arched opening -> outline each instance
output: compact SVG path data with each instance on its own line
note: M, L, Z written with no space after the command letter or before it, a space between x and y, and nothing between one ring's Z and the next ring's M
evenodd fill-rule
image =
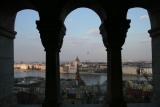
M152 66L151 47L151 39L149 35L148 31L150 28L150 23L148 14L146 10L141 8L133 8L128 11L128 14L127 18L130 19L131 19L131 26L127 34L127 36L125 44L123 47L123 70L124 92L125 100L129 103L144 103L149 102L151 101L153 85L152 87Z
M61 98L63 99L63 103L86 104L99 104L103 103L104 99L103 101L106 91L106 82L107 78L106 69L107 65L106 64L106 57L107 55L104 47L102 42L102 38L100 34L99 33L99 27L101 23L101 21L97 14L91 10L87 8L78 8L70 13L66 18L64 22L67 30L66 35L64 38L64 40L60 55L61 67L60 65L61 91Z
M36 11L30 10L23 10L19 12L18 13L16 17L15 28L15 29L17 32L17 34L14 43L14 90L15 95L16 95L18 105L19 104L42 104L45 96L44 97L45 83L45 55L43 47L41 43L39 34L37 28L36 30L36 26L35 21L39 19L38 13Z

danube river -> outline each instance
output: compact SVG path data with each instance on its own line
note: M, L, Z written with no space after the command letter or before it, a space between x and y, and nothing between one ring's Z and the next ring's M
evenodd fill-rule
M107 79L107 74L103 73L80 73L81 79L85 81L84 82L88 85L103 84ZM40 77L45 78L45 72L37 71L26 71L28 72L15 71L14 73L14 77L17 78L32 77ZM138 77L140 76L134 75L124 75L123 78L123 80L141 80L145 81L146 79L142 76ZM75 79L75 74L71 73L73 74L68 73L70 74L65 73L67 74L60 74L60 78L63 79Z

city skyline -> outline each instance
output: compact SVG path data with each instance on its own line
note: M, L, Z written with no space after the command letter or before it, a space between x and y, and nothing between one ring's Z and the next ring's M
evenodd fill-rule
M80 8L75 10L68 15L65 21L65 24L67 29L66 34L64 38L63 46L61 50L60 57L61 61L64 62L70 61L74 59L77 55L82 61L101 62L106 62L107 60L107 53L105 48L103 45L102 38L100 34L99 33L99 27L101 23L101 21L98 15L93 11L89 9L84 8ZM44 62L45 60L45 54L44 49L41 43L38 31L36 28L35 20L39 20L39 17L37 12L29 10L26 10L19 12L16 19L16 23L15 27L17 32L17 35L15 41L15 62L21 62L19 61L30 62ZM144 9L136 8L128 11L128 15L127 18L132 20L131 21L131 27L128 32L125 44L123 47L122 53L122 57L123 61L151 61L151 41L148 33L147 32L150 28L149 19L147 13Z

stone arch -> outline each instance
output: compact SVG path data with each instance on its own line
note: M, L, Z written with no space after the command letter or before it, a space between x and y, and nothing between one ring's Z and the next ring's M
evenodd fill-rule
M78 38L77 35L76 34L81 35L79 38L80 39L82 37L82 38L87 36L88 35L96 35L95 37L87 38L90 40L94 38L95 40L95 38L99 39L97 40L99 43L96 42L98 46L99 46L103 47L104 49L103 53L104 52L105 54L105 48L103 46L103 44L99 28L101 24L102 23L100 18L93 10L86 8L79 8L75 10L70 13L66 18L64 24L66 26L66 33L68 33L67 31L71 32L75 31L75 29L80 29L80 32L76 33L74 36L69 36L71 35L66 34L67 38L66 36L65 39L63 42L63 46L67 45L66 44L65 40L66 41L69 38L73 38L71 37ZM70 28L68 25L72 25L73 23L74 22L74 24L77 23L76 25L80 25L79 24L82 26L78 26L74 29ZM75 14L78 13L84 13L85 11L85 15L83 15L84 17L82 18L79 18L80 14ZM85 16L90 16L86 21L85 19L87 18L84 18ZM75 48L79 46L75 46L73 49L73 50L76 49L78 48ZM86 33L88 34L83 34L83 35L79 33ZM76 16L79 16L75 18L74 19L72 18ZM91 54L91 55L93 59L93 54ZM85 27L85 26L90 26L86 28ZM82 21L82 23L78 23L80 22ZM86 48L84 49L88 49L88 50L90 49ZM64 50L64 49L65 48L61 49ZM92 50L89 51L92 52ZM64 54L63 54L64 56L66 55ZM85 61L87 59L86 57ZM72 19L73 19L74 20L70 20ZM89 20L91 19L92 21ZM72 21L75 20L77 21ZM86 31L83 30L88 30ZM96 25L95 23L96 21ZM86 46L88 46L87 44ZM62 51L61 53L63 53ZM83 53L85 53L84 51ZM80 55L79 57L81 57ZM97 58L96 60L98 60ZM67 22L69 23L66 23Z
M106 12L102 6L101 7L100 3L97 2L96 4L96 2L94 3L87 1L89 2L85 1L77 2L70 0L70 1L63 5L63 6L60 16L60 18L63 22L68 15L69 14L73 11L79 8L87 8L93 10L100 18L103 23L103 20L106 20L107 17Z
M31 8L24 8L26 9L21 9L16 12L15 15L14 21L14 25L15 27L15 23L17 16L19 13L27 10L32 11L37 13L39 18L40 18L39 12L35 9ZM35 23L36 23L36 22L35 21Z
M0 21L0 28L6 32L11 34L14 35L14 36L10 38L14 38L15 34L17 33L13 30L15 30L15 23L16 17L18 13L19 12L24 10L29 9L36 11L35 9L31 8L27 8L16 10L18 9L15 8L11 9L6 9L1 11L0 9L0 13L1 14ZM7 34L4 34L4 36L8 37Z
M128 10L127 17L128 18L131 20L130 28L127 34L126 45L130 43L130 45L126 46L128 47L124 49L124 53L126 51L128 51L128 55L126 55L126 59L135 60L135 59L138 60L145 60L147 57L147 60L151 60L150 45L151 41L150 43L150 38L148 32L149 28L150 30L150 24L151 26L149 19L148 11L144 8L138 7L133 7L135 8L131 8ZM131 52L131 48L136 51L137 50L141 51L140 53L135 53L133 52L135 51ZM140 47L135 47L135 45L133 43L137 44ZM131 42L132 44L134 46L131 46ZM141 52L143 51L141 50L145 51L146 52ZM144 40L145 38L145 42ZM148 42L149 40L149 44ZM143 41L143 45L142 43Z
M150 37L148 31L150 29L151 21L150 23L148 12L146 8L138 7L129 8L129 9L127 13L127 19L128 17L131 21L130 27L128 32L127 35L128 39L127 37L125 41L125 46L123 48L123 52L124 52L123 56L123 60L126 61L142 61L152 61L151 54L151 42ZM141 68L143 66L141 62L139 65L140 66L141 64ZM126 73L127 73L126 70L123 71ZM138 67L138 63L136 66ZM127 67L123 68L126 69ZM138 53L136 52L137 50L138 52ZM130 60L125 60L128 59ZM133 71L135 71L134 69Z
M14 41L14 58L16 62L20 62L26 60L30 61L34 60L38 60L42 58L42 57L38 59L39 58L29 56L29 54L38 54L39 53L43 55L43 51L39 51L42 50L44 49L40 47L41 48L37 48L36 52L35 49L35 45L32 43L36 43L36 44L40 43L40 36L37 29L36 28L36 20L39 20L39 15L37 11L29 9L26 9L19 11L17 14L15 22L15 29L17 33L17 35ZM20 47L22 45L24 45L25 43L26 45L25 49ZM22 57L22 55L25 55L25 57ZM23 38L23 40L21 39L19 38ZM34 40L35 38L35 42ZM41 46L41 44L39 45ZM26 54L27 52L28 54ZM20 50L22 51L19 51Z
M16 34L15 27L15 21L17 13L22 10L27 9L31 9L35 10L34 8L28 5L28 6L24 3L20 2L20 4L19 4L14 1L15 2L10 2L10 4L9 5L7 1L7 4L1 4L5 6L7 7L3 7L3 6L0 8L0 52L0 65L1 69L0 78L0 86L4 86L0 88L0 100L1 104L0 105L2 107L8 107L16 104L16 99L13 93L14 81L14 67L13 69L14 61L14 43L14 39ZM7 104L6 102L7 100Z
M65 25L64 24L65 20L69 14L76 10L81 8L85 8L90 10L94 12L99 18L101 20L101 24L104 22L102 21L106 21L107 17L105 9L100 5L101 4L97 2L97 3L84 1L78 2L76 2L71 0L64 5L63 6L63 7L60 13L60 17L59 17L63 24L62 30L63 29L62 31L61 31L63 35L61 38L62 39L66 33L66 29L67 30ZM61 46L59 47L62 47L63 43L63 39L61 42ZM100 24L99 28L101 26Z
M149 17L150 20L150 15L149 11L146 7L140 6L134 6L129 8L128 7L128 11L132 9L136 9L134 8L140 9L144 9L142 10L147 11L147 14ZM151 24L151 19L150 21L150 26ZM127 13L128 15L128 12Z
M16 10L18 9L14 8L12 9L5 9L5 12L4 10L2 11L0 10L1 17L0 18L0 30L3 30L1 32L3 36L11 39L14 39L16 34L15 27L15 23L16 17L18 13L18 12L28 9L32 9L30 10L37 11L35 9L31 8L27 8Z
M72 14L73 13L79 12L81 13L82 11L81 9L86 9L84 10L83 10L84 11L88 14L89 13L91 15L95 14L94 15L93 17L90 17L90 19L94 19L95 20L91 22L94 22L98 20L98 24L97 25L99 26L93 27L98 29L95 29L99 31L98 33L101 33L100 32L100 31L99 28L102 22L102 19L100 19L100 16L92 9L84 7L80 7L78 8L73 9L75 10L70 11L69 15L68 13L67 15L64 22L68 19L70 19L72 18L67 16L73 16L71 15L76 16ZM92 56L92 57L95 61L99 62L97 57L96 61L93 57L94 55L95 57L95 53L93 49L91 50L90 51L85 43L84 43L86 47L83 48L88 49L87 54L91 54L89 55L86 56ZM101 41L95 45L102 45L100 46L104 48L103 53L106 55L104 59L106 59L107 55L106 54L105 48L103 46L103 42L102 40L98 40L96 41ZM76 54L73 55L74 52L69 52L69 54L65 54L61 55L64 56L62 55L66 56L70 56L68 55L71 54L72 53L73 56L76 55ZM84 60L84 57L83 60L83 61L87 61L86 63L92 61L88 58L87 58ZM75 46L75 47L70 50L74 50L75 52L76 48L80 49L78 48L79 46ZM84 18L85 19L78 18L74 18L79 20L76 21L82 20L86 19ZM78 27L75 29L80 29L78 28L82 29L82 27ZM65 39L63 45L63 46L67 44L66 42L65 44ZM98 36L98 38L102 39L100 35L99 37L100 34ZM66 29L66 30L68 29L66 24L65 23ZM89 79L89 80L93 80L90 76ZM61 53L63 53L64 50L62 49ZM82 52L83 53L86 53L86 50ZM83 44L83 42L79 40L81 42L80 44ZM78 57L82 57L81 55L78 55ZM106 79L107 79L106 75L105 74L105 79ZM97 77L95 80L99 81L98 80ZM81 23L85 26L86 24ZM85 54L83 54L84 56L85 57L86 57ZM76 65L76 69L78 65L74 64ZM87 21L91 21L89 20L87 19ZM70 58L72 57L68 58L68 59L72 59ZM76 71L72 71L72 73L74 72ZM91 23L90 28L92 25ZM93 52L92 54L89 53ZM75 38L77 36L76 34ZM82 45L80 46L82 47L83 47ZM61 59L63 57L59 58ZM104 84L106 81L106 80L105 80ZM107 90L105 89L104 89L105 91ZM103 100L104 102L106 101L104 100ZM68 36L70 35L65 35ZM77 16L79 15L75 15ZM71 22L70 20L69 22ZM77 23L76 25L78 25ZM82 32L84 32L83 30ZM78 32L77 34L79 34ZM84 36L83 34L82 36ZM85 36L87 36L86 34ZM70 38L69 36L68 38ZM93 38L95 38L94 36ZM81 76L81 74L79 75ZM82 82L83 80L82 78ZM87 82L86 84L88 84ZM96 49L96 46L95 47ZM94 82L93 83L94 85ZM83 78L83 76L82 77Z

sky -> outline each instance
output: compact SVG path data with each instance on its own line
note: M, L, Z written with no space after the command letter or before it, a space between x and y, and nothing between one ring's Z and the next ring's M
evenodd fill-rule
M60 58L61 62L66 62L74 60L77 55L81 61L83 61L106 62L107 58L107 53L105 48L103 44L101 35L99 33L99 27L101 23L101 21L98 15L93 11L89 9L85 8L80 8L71 12L66 18L64 23L67 29L60 55ZM36 27L35 21L40 19L39 18L38 14L36 11L28 10L23 10L17 14L15 26L15 29L17 32L16 38L14 42L14 50L15 62L44 62L45 60L45 54L43 46L42 46L39 33ZM122 60L125 61L151 61L151 41L148 33L147 33L150 28L150 24L148 15L146 10L139 8L133 8L135 9L130 9L128 12L127 18L132 20L131 21L131 26L127 34L126 42L125 43L123 47L122 54Z

